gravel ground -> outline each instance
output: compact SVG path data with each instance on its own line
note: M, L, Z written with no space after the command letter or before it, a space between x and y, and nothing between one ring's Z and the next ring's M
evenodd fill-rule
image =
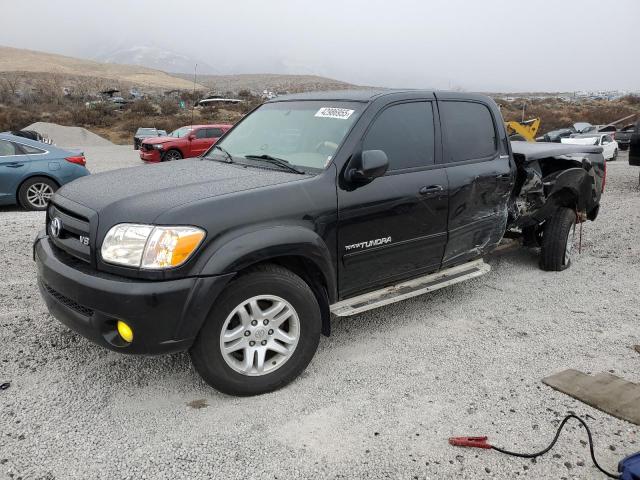
M157 357L130 357L101 349L68 330L48 314L37 292L30 240L43 225L44 214L1 208L0 289L0 381L11 381L11 387L0 392L0 479L49 479L344 478L469 479L492 478L603 478L591 465L584 430L572 425L553 452L535 461L507 457L491 451L452 448L445 441L450 435L487 434L495 444L520 451L535 451L549 442L560 420L569 410L586 416L595 434L597 456L610 471L624 455L640 450L639 427L613 418L542 385L540 378L569 367L592 373L608 371L640 383L640 356L632 347L640 343L638 296L640 281L640 200L637 169L628 166L625 156L611 165L600 218L584 227L583 252L566 273L545 273L538 269L535 251L518 250L489 258L493 270L484 277L355 317L335 320L333 336L322 339L317 355L301 378L281 391L254 398L229 398L207 387L195 373L186 354ZM91 170L96 171L137 164L137 153L126 147L85 148Z

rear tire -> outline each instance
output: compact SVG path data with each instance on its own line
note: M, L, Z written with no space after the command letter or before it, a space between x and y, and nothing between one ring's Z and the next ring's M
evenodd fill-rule
M281 388L299 376L309 363L316 351L319 341L321 329L321 312L316 298L309 285L291 271L275 265L266 265L247 272L231 282L216 301L211 313L201 330L190 352L193 365L204 380L212 387L227 394L243 396L263 394Z
M558 209L554 215L545 223L542 241L542 246L540 256L540 267L546 271L562 271L569 267L571 263L571 255L575 238L576 214L573 210L563 207Z
M20 187L18 193L18 199L21 206L27 210L36 211L41 211L46 210L49 201L52 195L58 189L58 185L52 180L46 177L32 177L25 181Z
M175 149L171 149L164 153L165 154L161 156L161 161L168 161L179 160L183 158L181 152Z

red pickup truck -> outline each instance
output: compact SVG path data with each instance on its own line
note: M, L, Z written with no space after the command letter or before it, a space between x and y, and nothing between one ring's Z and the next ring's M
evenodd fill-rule
M163 137L147 138L142 141L140 148L140 158L146 162L158 162L176 160L187 158L197 157L203 153L230 129L233 125L223 124L215 124L213 125L194 125L182 127Z

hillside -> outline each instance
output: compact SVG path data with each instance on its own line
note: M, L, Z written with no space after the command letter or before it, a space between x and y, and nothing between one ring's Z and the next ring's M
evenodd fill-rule
M74 83L83 78L88 78L94 81L113 82L118 84L168 90L173 89L193 89L193 82L174 76L161 71L138 66L104 63L29 50L0 46L0 74L14 73L52 74L59 79L68 76L70 82Z
M262 74L239 74L237 75L198 75L197 81L211 90L221 93L232 92L236 94L241 90L248 90L259 93L266 89L275 92L287 92L294 93L307 91L351 89L353 85L333 79L318 76L308 75ZM172 74L186 80L193 80L193 75L185 74Z

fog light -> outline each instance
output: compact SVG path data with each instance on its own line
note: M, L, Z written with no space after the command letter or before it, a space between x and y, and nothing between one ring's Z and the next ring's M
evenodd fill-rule
M131 343L133 339L133 332L130 326L128 325L124 322L120 320L118 320L117 324L117 328L118 332L122 339L129 343Z

